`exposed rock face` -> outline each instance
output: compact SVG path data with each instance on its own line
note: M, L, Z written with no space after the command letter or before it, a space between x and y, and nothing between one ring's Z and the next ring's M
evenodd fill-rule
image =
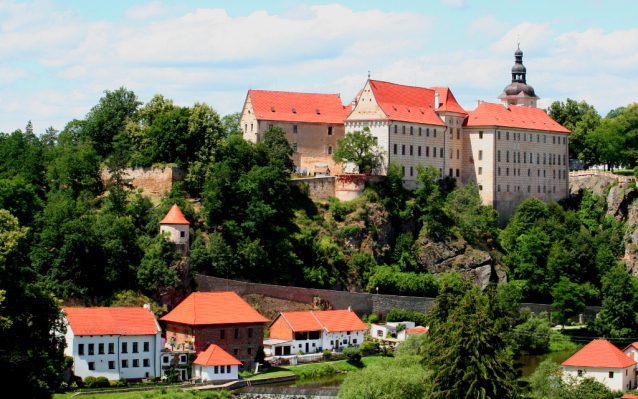
M607 214L613 215L618 221L627 220L630 205L638 196L638 191L634 188L628 188L628 184L624 183L610 188L607 198Z
M625 236L625 254L623 260L626 264L627 270L632 273L636 277L638 277L638 205L631 205L628 212L627 229Z
M442 273L454 270L468 278L476 285L482 289L486 288L490 281L498 281L506 278L505 273L497 273L493 260L490 255L485 252L472 248L462 241L437 241L425 236L419 237L418 246L417 262L420 266L427 269L434 274Z
M591 175L589 176L580 176L570 177L569 184L570 196L576 196L582 194L583 189L586 189L594 195L604 196L607 192L607 188L612 185L615 179L606 176L598 175Z

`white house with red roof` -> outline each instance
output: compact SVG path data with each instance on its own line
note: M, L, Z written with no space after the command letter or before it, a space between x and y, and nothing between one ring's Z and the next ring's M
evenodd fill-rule
M416 323L407 321L402 322L396 322L376 323L372 323L370 329L370 335L375 338L385 339L387 338L391 338L390 335L397 333L397 328L400 324L404 326L404 329L409 328L414 328Z
M349 310L304 311L294 312L282 312L270 323L270 339L264 342L264 347L268 354L277 356L297 354L301 352L308 354L326 350L338 350L343 347L360 345L363 341L367 327L355 313Z
M594 340L587 345L563 363L562 364L564 378L571 376L578 378L585 377L592 377L596 380L604 384L612 390L626 390L635 388L635 376L634 372L637 362L624 353L607 340Z
M294 151L293 160L298 172L305 172L311 175L315 173L341 173L341 166L334 163L332 159L333 152L337 145L337 140L344 137L344 121L352 109L343 105L338 94L298 93L291 92L256 90L249 90L245 102L240 121L244 139L256 143L263 139L263 133L271 127L279 127L283 129Z
M623 351L630 359L634 360L638 359L638 342L634 342L627 346ZM634 381L633 385L634 387L638 387L638 362L635 367L634 374Z
M160 375L159 354L163 344L160 327L150 308L120 307L94 307L92 308L63 308L63 315L67 324L65 356L73 357L73 370L75 375L82 378L103 376L111 380L127 379L133 381Z
M428 332L429 331L429 327L417 326L418 327L411 328L407 328L401 331L397 334L397 339L404 341L405 340L411 335L416 334L424 334Z
M217 345L212 344L207 346L205 350L201 352L193 362L193 371L195 378L205 381L215 381L238 380L238 368L242 363L236 359Z

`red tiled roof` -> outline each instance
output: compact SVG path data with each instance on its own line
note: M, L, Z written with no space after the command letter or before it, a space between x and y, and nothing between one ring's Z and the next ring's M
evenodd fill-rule
M288 121L322 123L343 124L345 120L351 111L351 106L344 106L338 94L299 93L290 92L255 90L251 90L247 93L250 97L255 115L258 120L279 121Z
M429 328L421 327L417 327L413 328L404 330L406 331L406 334L427 333L429 330Z
M638 342L635 342L630 344L622 350L624 352L631 347L632 347L637 350L638 350Z
M312 311L321 324L326 328L328 332L355 331L367 330L367 327L355 313L348 310L328 310L324 311Z
M623 396L622 395L621 399L638 399L638 395L631 394L627 394Z
M620 368L625 368L638 363L630 358L607 340L594 340L587 345L567 360L561 364L564 366L589 367Z
M244 323L264 323L270 321L262 316L238 295L234 292L195 292L190 295L169 313L159 320L191 325L235 324Z
M434 110L434 97L435 91L430 89L418 87L402 85L380 81L370 80L370 86L379 105L388 117L383 119L444 126L444 124Z
M135 307L94 307L90 308L64 308L63 310L66 315L69 325L75 335L148 335L155 334L160 331L154 316L148 309Z
M571 133L571 131L565 128L557 122L552 119L544 110L538 108L517 106L510 106L508 110L503 104L498 104L483 102L473 111L469 111L468 116L464 122L464 126L493 126L528 129L550 131L566 133Z
M182 224L189 225L190 223L186 219L177 204L174 204L164 218L159 224Z
M458 103L453 95L451 91L448 87L432 87L431 89L435 91L435 93L439 93L440 97L439 99L440 105L437 111L444 111L455 112L463 114L468 114Z
M312 311L298 311L296 312L282 312L281 315L288 323L293 331L297 332L310 331L319 331L323 330L323 326L321 324L314 315Z
M241 365L242 363L235 358L220 347L214 344L210 344L206 349L199 354L193 362L195 364L208 366L213 365Z

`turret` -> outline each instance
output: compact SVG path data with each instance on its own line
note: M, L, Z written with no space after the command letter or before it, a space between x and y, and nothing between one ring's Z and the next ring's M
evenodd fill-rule
M160 223L160 232L170 234L169 241L180 254L185 257L190 255L189 234L189 230L190 222L187 221L177 204L174 204L164 218Z
M537 100L539 100L534 91L533 87L526 83L526 68L523 64L523 53L519 47L515 52L515 63L511 71L511 84L507 85L502 94L498 97L506 106L513 105L533 107L537 107Z

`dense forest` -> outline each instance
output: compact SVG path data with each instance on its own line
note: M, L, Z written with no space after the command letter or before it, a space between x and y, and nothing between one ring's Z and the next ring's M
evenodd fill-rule
M65 330L58 322L59 299L73 299L88 305L112 304L129 295L154 297L158 289L176 286L180 281L173 265L180 260L159 230L159 222L174 202L178 204L191 224L191 273L313 287L372 291L379 286L383 293L437 297L452 278L449 273L432 273L419 258L425 241L487 253L495 266L506 273L522 300L552 302L559 310L555 317L564 319L580 312L585 304L602 304L606 307L594 329L603 336L620 337L636 334L636 281L617 262L623 250L626 224L605 214L605 198L585 193L578 202L545 204L532 198L524 203L504 230L497 228L498 212L481 204L476 186L460 186L453 178L441 179L434 167L418 167L420 187L410 193L402 188L400 166L392 164L383 183L368 185L363 195L351 202L313 200L301 189L289 185L292 149L281 129L273 128L256 144L242 140L237 113L223 117L204 102L181 108L159 94L144 105L132 91L121 88L105 94L83 119L70 121L60 132L52 127L39 136L29 121L25 129L0 134L0 297L0 339L6 343L0 365L2 371L21 369L22 384L33 388L28 397L46 396L58 385L62 359L58 339L49 332ZM584 157L602 144L586 139L605 126L619 126L625 158L611 162L632 164L631 152L634 106L618 109L592 126L588 121L595 109L568 101L567 105L556 103L548 111L562 123L573 123L576 143L571 147L591 165L608 159ZM186 185L177 184L159 200L132 188L122 172L130 166L164 166L172 163L187 171Z

